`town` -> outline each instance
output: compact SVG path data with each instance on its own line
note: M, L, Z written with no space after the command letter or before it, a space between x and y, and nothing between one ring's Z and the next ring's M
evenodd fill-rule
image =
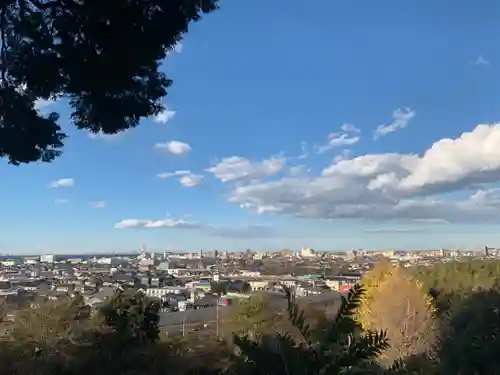
M80 294L90 309L96 311L119 288L133 288L161 301L160 324L167 332L179 333L188 327L195 328L200 325L218 324L219 309L231 305L235 300L248 297L255 293L269 293L279 302L284 300L284 287L292 289L297 297L311 302L338 298L360 280L363 274L382 261L388 261L407 268L415 265L426 266L459 258L496 258L500 253L497 249L487 247L473 251L448 250L410 251L371 251L319 252L305 247L295 252L285 249L278 252L233 252L212 250L208 251L169 253L159 254L147 251L144 244L138 254L131 254L91 256L70 256L54 255L3 257L0 263L0 295L5 301L5 314L4 325L14 320L16 311L30 306L41 300L55 300ZM214 291L214 283L222 287L219 291Z

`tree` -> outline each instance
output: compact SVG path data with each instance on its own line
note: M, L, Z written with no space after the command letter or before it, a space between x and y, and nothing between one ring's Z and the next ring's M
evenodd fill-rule
M227 281L219 282L221 281L217 282L212 281L210 285L211 289L211 292L215 294L220 298L223 295L227 294L228 284L228 282Z
M377 357L385 350L389 348L388 341L383 331L373 332L366 332L355 337L354 332L360 327L352 317L361 300L363 289L359 286L355 286L346 298L342 296L342 304L337 315L321 340L315 341L311 336L309 325L305 321L304 313L299 309L292 294L288 291L288 318L293 325L301 334L303 340L295 340L289 333L282 333L272 336L263 336L260 341L253 340L247 336L234 336L234 342L239 349L240 355L233 365L232 374L265 374L280 375L309 374L313 375L328 374L373 374L375 370L373 365Z
M491 289L476 292L459 305L455 305L450 312L448 319L442 326L437 355L440 373L471 375L500 374L500 358L498 354L500 350L500 297L499 290Z
M1 298L0 301L0 322L2 322L5 318L7 314L7 303L5 298Z
M226 328L230 331L230 336L234 333L242 335L247 335L253 338L259 337L261 333L269 331L275 323L276 314L272 312L269 298L271 298L263 293L254 295L246 299L239 300L235 305L231 307L229 322Z
M403 269L396 267L385 267L381 269L374 269L374 274L366 276L371 286L366 293L357 311L356 316L363 328L371 330L380 329L385 330L392 348L383 353L380 360L386 367L392 365L396 360L409 358L427 354L435 344L436 338L436 326L435 311L432 305L431 299L426 293L421 284L408 276Z
M149 298L142 291L128 290L117 290L114 296L101 308L100 313L103 317L106 324L110 327L121 337L123 344L135 343L153 343L159 340L159 315L160 305L159 301Z
M37 105L42 101L64 98L68 100L72 111L71 118L76 128L96 133L113 134L136 126L142 118L160 113L165 107L160 103L172 81L159 71L161 62L182 38L191 22L199 20L203 14L217 10L217 0L0 0L0 157L5 157L14 165L36 161L50 162L60 154L66 135L58 124L59 114L54 112L44 114Z

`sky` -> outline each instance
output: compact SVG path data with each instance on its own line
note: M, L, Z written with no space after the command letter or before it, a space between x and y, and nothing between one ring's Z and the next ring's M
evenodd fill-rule
M65 102L38 102L39 111L60 111L62 126L69 136L62 156L50 164L37 163L16 167L0 161L2 189L0 196L0 253L72 253L138 251L142 243L151 251L197 251L204 249L268 251L306 246L319 250L468 248L500 245L500 19L500 4L497 0L385 1L376 2L315 0L313 8L298 0L255 1L251 2L221 0L221 9L196 24L164 62L163 69L174 82L164 102L168 109L157 117L143 120L139 127L116 136L91 135L75 129L69 121L70 110Z

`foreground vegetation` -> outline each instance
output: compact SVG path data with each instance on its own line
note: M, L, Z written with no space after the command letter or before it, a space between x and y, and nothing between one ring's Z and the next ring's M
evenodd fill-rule
M381 264L364 277L362 286L356 286L339 306L307 306L301 309L290 292L287 312L274 311L265 295L258 295L227 310L229 316L223 316L219 341L208 332L189 333L185 339L161 336L158 324L159 304L139 293L120 291L96 314L90 314L80 298L36 304L18 314L12 328L0 341L0 374L122 374L364 374L447 374L476 375L500 373L500 359L497 354L500 347L500 288L500 261L474 261L466 263L452 263L408 270Z

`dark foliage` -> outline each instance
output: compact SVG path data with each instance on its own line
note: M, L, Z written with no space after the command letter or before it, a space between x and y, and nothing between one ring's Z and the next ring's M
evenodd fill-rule
M107 326L111 327L120 338L120 342L127 345L134 343L156 343L159 339L159 314L160 304L158 300L148 298L145 294L139 291L129 290L118 290L108 303L104 305L100 312Z
M376 361L381 352L390 347L384 332L366 332L356 335L360 328L353 318L355 310L359 305L363 292L362 286L355 286L347 298L343 297L341 306L326 333L319 339L315 339L310 326L306 322L304 313L295 302L294 296L288 291L288 317L293 326L300 332L302 339L297 341L288 333L283 332L274 336L263 336L258 340L252 339L247 336L234 336L234 342L240 350L231 371L240 374L286 375L299 374L372 374L382 370L377 366Z
M172 81L159 71L160 63L181 39L191 22L199 20L202 14L217 9L217 0L0 0L0 36L1 40L0 73L0 157L5 157L13 164L27 163L40 160L48 163L60 154L66 136L57 123L59 117L57 113L42 114L34 107L37 99L47 99L67 98L73 111L71 117L76 128L97 133L112 134L137 126L141 118L157 114L164 108L159 101L165 96Z
M443 324L443 330L437 350L440 372L445 373L467 375L500 374L500 358L498 354L500 350L500 292L495 289L491 289L476 292L459 304L452 307L448 313L447 324Z

